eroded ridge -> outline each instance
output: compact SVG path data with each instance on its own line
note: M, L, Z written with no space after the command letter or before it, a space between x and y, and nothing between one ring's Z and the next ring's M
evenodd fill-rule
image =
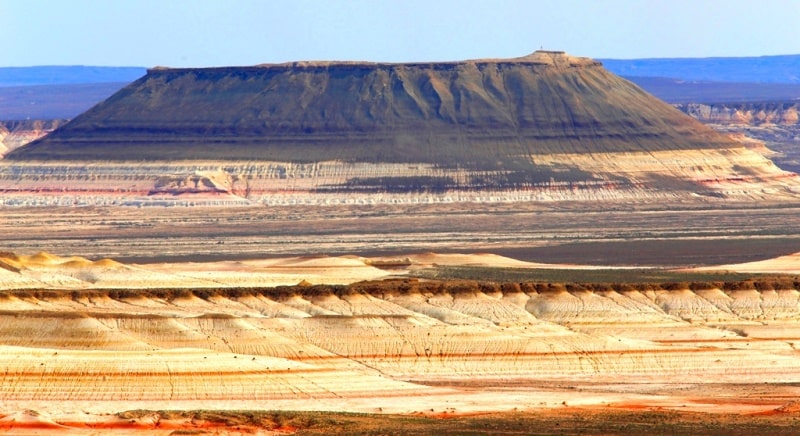
M569 154L544 154L528 158L537 165L535 170L449 168L420 162L411 164L328 161L309 164L282 162L166 162L158 163L124 162L83 163L69 162L0 162L0 206L215 206L219 207L313 205L323 206L366 205L532 202L547 204L570 202L599 202L656 204L666 202L796 201L800 188L796 174L782 170L757 151L741 147L727 149L678 151Z
M303 409L302 400L314 399L313 407L366 410L365 398L375 407L410 412L397 403L399 398L415 398L423 404L465 404L453 398L460 395L474 407L504 410L509 405L492 394L510 388L513 400L532 401L554 384L603 385L598 392L580 397L589 404L613 403L631 395L650 395L673 383L697 385L778 383L799 383L800 359L795 348L800 338L800 293L795 289L758 289L747 281L725 290L715 287L609 286L601 287L463 282L435 282L400 279L338 286L293 286L264 289L27 291L5 291L2 296L0 318L2 396L7 404L30 405L59 402L76 407L99 401L148 407L205 401L244 405L267 401ZM556 406L558 401L575 400L573 393L557 395L535 406ZM761 403L761 410L780 406L784 396ZM698 408L702 409L703 400L680 398ZM649 396L649 401L669 405L669 399ZM631 389L631 380L647 383Z

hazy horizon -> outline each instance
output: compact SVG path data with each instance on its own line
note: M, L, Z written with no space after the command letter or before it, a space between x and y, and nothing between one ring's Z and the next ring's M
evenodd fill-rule
M0 39L4 54L0 67L54 66L197 67L250 65L301 60L346 60L383 62L442 61L523 56L538 49L561 50L577 56L612 59L751 57L800 54L800 48L791 36L800 17L800 9L793 0L766 0L756 3L744 0L700 3L687 0L658 1L610 0L588 1L570 0L558 2L510 0L487 3L472 0L342 1L287 0L259 1L174 0L167 2L152 0L73 0L65 3L40 0L0 0Z

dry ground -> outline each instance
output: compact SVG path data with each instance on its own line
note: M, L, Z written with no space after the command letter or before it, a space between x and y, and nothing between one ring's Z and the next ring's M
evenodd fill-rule
M13 432L99 434L109 429L184 434L201 431L356 433L571 433L637 434L643 430L692 434L790 433L798 417L794 401L800 393L799 291L716 290L565 292L453 286L450 291L362 289L355 294L312 286L302 293L258 291L268 286L351 282L403 274L411 267L530 268L530 263L681 267L697 266L797 275L800 267L793 256L768 264L738 265L799 252L798 206L741 204L722 209L675 205L587 210L580 207L498 203L489 205L456 205L174 209L166 208L0 209L1 250L19 253L16 264L8 260L0 273L6 296L0 303L0 341L4 391L0 398L0 426ZM460 256L453 253L501 254L520 261L494 256Z
M301 286L272 288L158 289L159 275L147 275L148 267L189 277L204 271L206 280L227 281L236 263L144 265L125 272L141 278L146 290L103 288L125 265L109 260L93 262L76 257L65 258L45 254L4 257L3 280L14 274L46 280L47 275L75 276L76 268L97 280L68 290L34 288L4 291L0 306L1 429L24 434L51 432L97 435L107 431L176 434L210 432L327 434L443 433L448 434L532 434L573 433L638 434L644 430L679 434L750 433L791 434L800 417L796 400L800 395L800 323L800 292L793 289L758 291L753 289L647 290L592 291L532 285L466 282L432 282L400 279L343 286ZM390 275L420 266L467 266L502 269L542 267L493 255L410 255L381 258L323 257L238 263L270 275L276 268L327 271L335 280L359 280L349 271L391 266ZM780 271L800 270L797 256L777 260Z
M761 260L800 251L800 206L793 204L740 204L724 208L676 205L642 207L609 205L593 209L585 204L498 203L401 206L299 206L231 208L0 208L0 237L4 251L28 254L44 251L66 256L77 255L95 259L108 257L125 262L146 263L168 261L234 260L292 256L353 254L363 256L427 252L489 252L532 262L607 265L705 266Z

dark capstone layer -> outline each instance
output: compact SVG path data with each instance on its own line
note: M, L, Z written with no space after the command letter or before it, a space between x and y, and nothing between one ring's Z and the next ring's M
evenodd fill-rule
M9 159L77 159L128 160L215 159L309 162L335 160L374 162L420 162L451 166L526 170L536 154L695 149L732 145L727 138L717 134L629 82L607 71L597 62L556 52L537 52L524 58L443 63L394 64L348 63L297 63L251 67L198 69L155 69L50 135L10 154Z

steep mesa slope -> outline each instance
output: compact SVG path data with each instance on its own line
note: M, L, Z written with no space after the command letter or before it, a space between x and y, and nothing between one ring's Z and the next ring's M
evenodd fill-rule
M716 132L606 70L596 61L541 50L523 58L440 63L392 64L329 62L300 62L249 67L198 69L152 69L147 75L44 138L10 152L0 170L0 203L11 205L195 205L405 203L524 201L706 201L713 198L771 199L780 201L796 197L800 187L792 174L782 171L760 154ZM86 160L99 163L86 168Z
M598 152L689 149L731 146L729 142L628 82L607 72L598 62L557 52L538 52L523 58L423 64L320 63L308 62L250 67L199 69L155 69L47 138L11 154L12 159L233 159L308 162L342 159L369 162L420 162L450 165L530 164L529 155L568 152Z

